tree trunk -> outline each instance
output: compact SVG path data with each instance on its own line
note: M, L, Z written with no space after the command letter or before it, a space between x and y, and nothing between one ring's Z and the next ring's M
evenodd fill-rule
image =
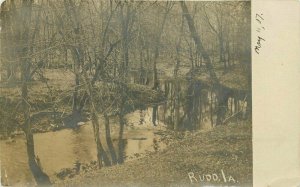
M194 25L194 22L192 18L184 1L180 1L181 6L183 13L183 14L187 21L191 35L194 40L198 54L202 54L211 78L213 82L213 84L218 86L219 85L219 81L214 71L213 66L211 62L210 58L204 48L201 41L199 36Z
M211 125L213 128L213 91L211 88L210 95L210 117Z
M24 120L23 130L26 136L26 144L28 159L28 163L32 173L38 185L51 185L49 178L41 169L36 162L35 157L34 146L34 142L33 135L31 131L30 110L30 105L28 101L28 87L27 85L30 79L31 74L30 69L31 64L30 59L25 59L21 65L21 75L22 83L21 94L22 100L21 104L23 112L23 116ZM33 1L29 0L23 0L21 10L21 15L24 20L22 25L24 30L21 35L22 49L22 57L27 56L30 52L30 46L28 46L29 40L29 29L31 18L32 5Z
M32 133L27 133L26 136L26 142L27 152L29 167L33 175L38 186L47 186L51 185L50 179L49 179L48 175L43 172L39 163L38 164L35 155L34 146L34 142Z
M26 144L28 159L29 168L30 168L33 175L38 185L50 185L51 183L49 177L42 171L40 167L37 163L35 159L34 142L33 135L31 131L30 111L28 99L28 88L27 84L29 80L30 73L30 69L28 68L29 64L26 60L22 62L21 73L22 71L22 86L21 90L22 98L22 106L24 121L23 131L24 131L26 138ZM24 49L24 53L28 52L27 49Z
M199 36L194 25L194 22L192 18L184 1L180 1L181 6L183 14L185 17L187 21L191 35L195 42L197 48L197 52L202 54L207 68L209 72L210 77L212 81L212 84L216 91L216 94L218 99L217 116L220 118L223 114L224 112L222 107L224 98L220 84L215 72L209 56L205 50L203 46ZM217 120L217 125L221 125L219 124L223 121L219 120Z
M217 118L216 125L221 125L223 122L224 117L226 113L228 106L228 90L224 88L220 87L218 93L217 92L218 96L218 101L217 114Z
M97 151L97 159L99 170L102 166L102 157L105 164L106 165L110 165L110 163L109 158L108 158L106 153L103 148L100 137L99 128L99 118L97 112L95 108L95 103L93 95L93 91L92 87L91 82L88 78L87 73L86 71L83 71L84 80L84 84L86 88L89 98L89 110L91 114L93 129L94 135Z
M169 6L168 8L168 3L170 2L167 2L165 13L164 15L162 24L159 30L158 29L158 34L156 38L155 45L154 57L153 64L153 89L156 90L159 88L159 83L157 73L157 66L156 68L158 58L159 56L159 51L161 36L163 32L166 21L167 16L170 10Z
M122 69L124 72L124 77L122 78L127 78L128 73L129 57L128 48L128 44L129 34L128 29L130 17L130 9L129 5L126 4L127 9L126 14L126 16L124 16L123 10L123 6L121 6L120 13L121 24L122 34Z
M73 114L77 114L78 112L78 100L79 102L78 97L78 92L79 88L78 88L80 83L79 80L79 76L76 72L75 77L75 87L73 93L73 99L72 108L72 112Z
M226 44L227 58L228 68L232 67L231 66L231 62L230 49L229 39L227 39Z
M224 71L228 70L227 69L226 61L224 57L225 53L224 52L224 43L222 33L221 36L217 37L219 38L219 48L220 52L219 50L220 54L219 53L220 57L220 63L223 63L224 65Z
M143 52L144 51L140 50L140 71L139 80L139 84L144 84L145 80L144 82L144 74L143 59Z
M173 91L175 91L174 95L175 93L174 107L175 111L174 118L174 130L179 130L179 126L180 112L180 105L179 90L179 86L177 81L173 84L175 84L174 87L175 85L175 90Z

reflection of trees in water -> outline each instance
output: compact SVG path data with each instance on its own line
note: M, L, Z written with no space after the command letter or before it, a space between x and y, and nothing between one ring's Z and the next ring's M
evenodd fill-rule
M164 116L160 118L172 129L185 129L192 130L202 128L208 126L212 127L218 124L223 124L234 118L238 120L245 119L251 115L251 95L245 91L236 90L224 87L216 89L198 81L188 81L186 80L182 81L166 80L164 85L167 101L164 105L160 107L160 115ZM219 94L218 99L217 94Z
M119 133L118 148L119 152L118 150L119 153L118 162L120 164L124 162L124 148L125 148L123 136L124 130L125 120L123 114L120 114L119 117L120 128Z
M155 127L157 125L158 115L158 105L154 105L153 107L152 116L152 122Z
M105 166L110 166L111 164L109 157L103 147L102 145L100 148L101 155L101 159L104 163Z
M219 85L214 69L197 33L193 21L184 2L181 2L182 12L177 19L170 20L168 15L174 3L167 2L158 9L154 7L155 15L151 11L142 15L140 19L135 19L136 15L144 9L135 9L132 3L126 3L121 6L119 2L102 3L101 14L107 15L110 19L89 19L93 22L82 19L87 12L91 13L89 17L94 18L98 17L98 11L94 12L89 5L78 8L69 8L78 6L71 0L60 3L59 1L42 3L41 8L34 9L35 1L25 0L15 4L11 1L7 10L1 12L1 16L6 19L1 22L5 41L3 44L7 44L8 48L4 48L3 54L7 54L6 66L10 79L20 68L22 86L21 91L21 107L23 122L22 126L26 137L29 166L38 184L50 183L49 178L42 170L35 156L31 119L32 113L29 98L28 82L32 81L33 75L41 74L40 79L47 82L42 70L47 63L54 62L53 53L57 54L55 61L62 61L57 53L61 54L65 53L66 61L62 60L64 67L72 71L75 78L75 85L72 96L72 111L74 115L83 110L85 103L91 116L97 152L99 169L104 161L105 166L117 163L123 163L125 142L123 138L125 121L124 116L124 105L126 98L124 93L128 94L127 88L129 68L135 65L136 58L132 54L134 48L140 48L141 69L138 82L148 85L150 80L148 72L143 79L143 60L147 64L146 73L153 65L152 76L153 90L159 90L158 74L156 65L159 59L160 45L165 44L163 34L173 32L173 27L164 27L166 23L178 24L177 20L185 16L197 48L197 53L203 57L214 85ZM230 116L242 117L245 101L247 104L248 112L251 116L251 94L246 98L245 93L224 88L207 88L198 82L189 81L185 86L176 81L165 84L165 92L168 100L165 106L162 119L166 121L170 128L177 130L184 129L198 129L204 120L210 119L211 125L224 123ZM118 147L118 159L113 147L110 135L109 118L104 114L106 119L105 123L106 139L112 162L103 147L101 141L98 115L114 102L118 106L112 106L114 110L120 111L119 117L120 125ZM152 122L155 126L158 121L158 106L154 104L152 114ZM72 45L65 45L61 48L57 48L56 42L64 39L64 43L73 40ZM110 31L115 22L121 22L120 27L116 27L116 32L120 31L120 36ZM145 19L153 14L158 21L154 25ZM211 98L208 103L209 89L217 95L218 100ZM166 51L167 60L172 59L175 53L171 51ZM176 54L179 58L179 47L186 48L178 42L176 46ZM68 64L68 49L73 57L72 63ZM149 24L153 27L153 32L144 32ZM94 87L96 83L100 84L100 92ZM79 99L80 94L79 89L84 93L83 99ZM178 71L180 59L177 59L176 72ZM164 6L164 17L159 13ZM59 33L59 37L49 36L54 33ZM55 4L59 5L63 9L56 9ZM221 54L225 52L221 43ZM139 33L137 37L131 37L135 33ZM36 53L43 50L47 54ZM212 118L217 115L216 123ZM38 42L36 41L49 41L51 37L51 42ZM50 94L54 98L48 84ZM97 110L95 104L102 109ZM213 42L208 40L205 44ZM45 43L45 47L39 44ZM140 123L144 123L142 117ZM80 141L79 135L76 141ZM0 8L6 9L5 5ZM90 27L85 27L87 23ZM13 50L16 54L11 53ZM96 98L100 99L100 103Z
M106 136L106 140L108 147L111 157L112 164L115 165L117 162L117 158L114 147L113 146L113 145L110 133L110 127L109 118L106 114L104 115L105 121L105 128Z
M171 79L159 82L162 90L163 88L167 101L162 105L154 105L153 108L151 121L153 125L157 125L159 118L167 125L169 129L180 130L186 129L190 130L194 130L205 126L210 127L226 123L233 117L238 120L248 118L251 116L251 95L250 91L242 90L237 90L229 88L223 86L215 87L197 80L179 80ZM140 125L144 122L143 112L140 110Z
M139 125L141 125L145 123L145 117L146 113L145 115L145 109L140 109L139 112L140 114Z
M251 95L250 91L237 90L228 88L221 85L214 87L200 81L192 80L171 80L160 81L160 86L167 98L167 102L161 106L154 105L152 113L152 124L157 125L159 118L167 124L169 129L180 130L186 129L191 130L201 128L204 126L208 126L212 127L226 123L231 115L237 119L246 118L251 115ZM141 116L140 120L140 124L142 124L144 119L142 116L142 112L140 112Z
M78 159L84 157L85 160L91 160L93 159L93 155L91 155L91 153L89 149L89 145L85 145L86 135L86 133L82 131L86 130L84 128L80 128L80 126L76 127L77 128L72 129L72 136L70 137L73 137L71 143L77 146L71 146L73 147L73 151L77 158Z
M38 185L49 185L51 184L50 180L48 176L42 169L40 163L40 158L39 160L38 156L35 156L33 139L33 135L31 133L31 137L30 135L27 135L27 149L28 161L29 167Z
M157 140L156 139L155 137L153 140L153 148L156 153L159 149L159 144Z

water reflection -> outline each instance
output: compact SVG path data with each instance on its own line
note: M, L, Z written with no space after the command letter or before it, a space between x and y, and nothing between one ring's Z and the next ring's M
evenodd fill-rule
M82 163L90 163L90 161L95 160L97 154L95 142L93 136L93 132L92 125L88 123L87 124L74 129L67 129L54 132L35 134L34 137L36 154L39 158L44 172L48 174L51 178L55 177L55 173L60 171L63 168L75 168L74 164L77 162ZM110 119L111 129L110 127L112 143L117 155L121 156L124 161L129 161L140 157L149 152L157 151L167 146L159 140L161 138L155 134L156 131L165 129L164 125L161 122L159 127L153 127L151 118L152 114L152 109L141 110L143 111L138 110L125 116L124 134L119 144L119 127L118 119L114 118ZM18 136L13 144L8 144L4 141L0 141L1 147L1 177L4 178L6 173L8 177L8 184L13 185L22 185L33 186L35 183L34 179L28 167L25 140L23 136ZM107 153L110 153L106 143L104 129L104 119L100 119L102 135L101 140Z
M247 114L251 114L251 105L247 105L247 103L251 102L251 95L247 91L239 90L235 90L230 88L224 87L216 89L203 82L198 81L181 79L182 80L166 80L161 83L163 89L166 95L167 100L159 109L158 115L163 122L168 125L168 128L178 130L182 129L195 130L195 129L212 128L220 122L224 124L234 117L237 119L246 119ZM217 97L217 93L219 93L219 98Z
M192 130L202 128L211 128L217 124L218 118L217 112L221 106L224 109L223 122L233 116L237 119L246 118L247 110L251 109L250 95L242 91L237 91L224 88L222 101L218 100L216 90L200 82L183 80L179 81L165 81L160 84L166 95L167 99L165 103L148 108L140 109L126 115L100 119L100 123L101 141L106 152L112 161L112 164L121 163L141 157L150 151L152 152L160 150L166 146L155 132L159 130L165 130L166 128L178 130L183 129L187 129ZM51 177L63 168L73 168L80 163L89 163L93 160L97 160L97 152L93 134L93 130L92 125L88 122L87 124L74 129L67 129L55 132L51 132L34 135L36 155L40 158L40 164L45 172ZM8 184L15 185L27 183L30 186L35 183L32 175L28 167L25 141L24 137L20 136L15 139L17 141L10 144L0 141L1 147L1 174L2 178L8 177Z

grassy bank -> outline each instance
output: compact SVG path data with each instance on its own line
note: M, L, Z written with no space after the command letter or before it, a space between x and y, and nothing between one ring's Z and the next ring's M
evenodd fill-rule
M56 181L56 186L183 186L192 185L188 173L193 174L195 178L191 177L196 187L200 184L215 184L215 186L226 185L247 186L252 184L252 129L250 123L245 122L242 124L232 124L217 127L212 130L185 134L184 136L180 135L181 139L177 139L171 145L161 152L150 154L149 156L117 166L110 167L79 175L72 179L61 181ZM218 177L218 180L214 181L208 175L212 177ZM200 182L199 174L201 179L205 178L204 182Z

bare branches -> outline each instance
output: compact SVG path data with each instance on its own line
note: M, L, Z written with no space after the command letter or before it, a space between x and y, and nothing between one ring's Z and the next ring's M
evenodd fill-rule
M209 24L210 28L217 34L218 34L218 32L211 23L209 18L207 14L205 6L204 5L203 11L208 24Z
M186 19L192 36L197 46L197 50L199 54L202 53L205 60L205 62L209 71L209 73L214 85L219 85L219 81L217 77L211 62L210 58L205 50L198 34L194 25L194 22L192 18L189 13L188 9L185 3L184 1L180 2L183 13Z
M98 165L102 166L105 156L100 139L99 126L104 125L99 122L99 116L104 116L109 124L109 115L119 115L120 121L120 127L124 125L123 116L136 106L147 105L156 105L162 102L164 85L160 82L170 77L177 80L188 78L192 75L199 75L205 71L209 84L216 86L220 85L219 78L223 67L215 60L219 51L232 59L231 55L235 54L237 59L242 61L241 56L247 52L247 45L242 40L248 32L237 32L245 26L250 19L242 20L241 16L245 12L239 3L227 4L222 2L208 5L208 2L142 1L131 1L111 0L107 1L83 0L44 0L40 1L26 0L16 0L7 5L8 9L1 13L1 73L22 82L19 99L23 99L20 106L25 123L27 133L31 135L31 120L47 110L55 112L72 113L69 115L85 114L92 119L94 130L94 136L98 151ZM33 106L29 99L39 94L44 95L40 102L46 106ZM177 87L172 90L176 92L172 97L179 101L179 93L181 88ZM229 15L225 14L232 9L237 10ZM233 14L237 14L237 18L233 19ZM52 76L47 76L50 71Z

